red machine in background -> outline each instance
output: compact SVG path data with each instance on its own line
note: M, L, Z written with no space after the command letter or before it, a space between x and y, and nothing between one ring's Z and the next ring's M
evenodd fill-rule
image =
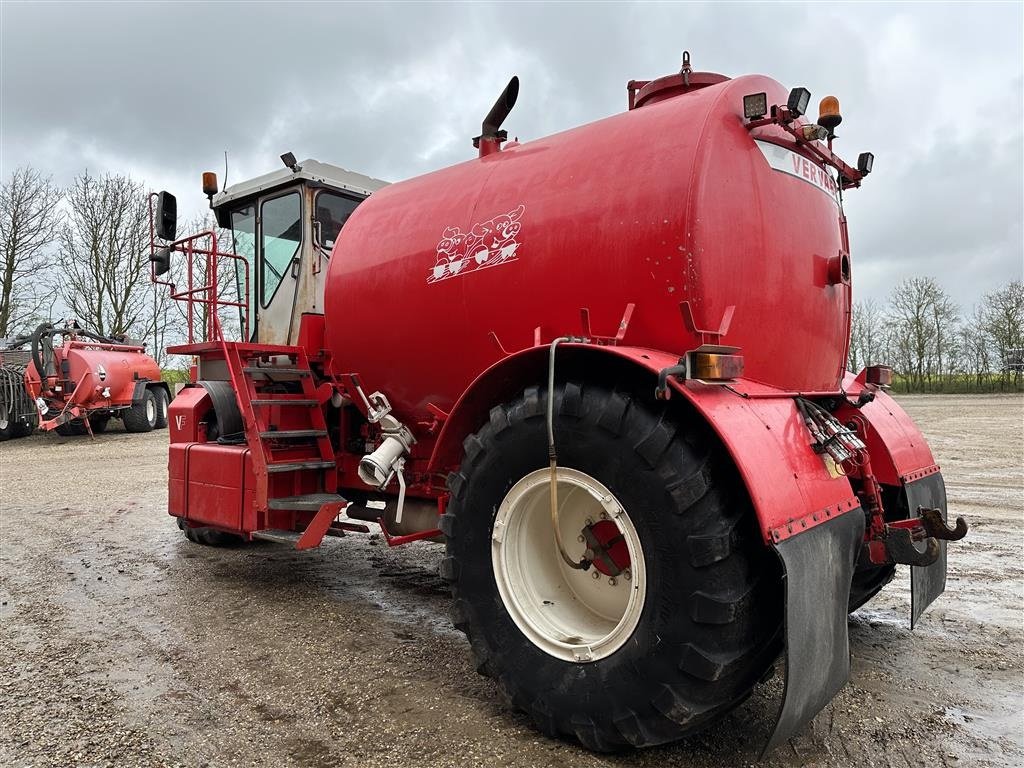
M28 351L8 348L6 342L0 340L0 441L27 436L32 433L38 423L39 417L35 404L25 387L24 372L30 358Z
M816 124L805 119L811 94L758 75L734 79L690 70L688 55L679 74L628 85L628 112L521 145L500 129L519 92L514 78L483 122L474 160L393 185L287 153L283 169L218 193L211 173L203 181L219 223L234 234L234 254L219 254L212 232L175 240L174 197L159 194L152 254L155 280L177 250L187 261L190 284L171 293L206 313L210 335L169 351L196 357L196 381L170 407L169 510L190 539L208 544L259 538L309 547L377 521L390 545L425 539L447 541L442 573L453 584L455 624L468 634L479 668L544 730L599 750L664 743L700 729L746 697L785 648L787 684L771 746L800 729L841 688L849 673L846 616L891 580L897 563L912 565L912 622L945 587L946 541L964 536L966 524L947 528L944 483L925 439L884 389L890 372L881 366L846 374L852 267L842 197L873 170L869 152L851 166L831 151L840 110L834 97L823 99ZM224 255L238 266L233 296L214 280L192 280L196 263L211 276ZM243 339L223 339L219 313L239 309Z
M93 434L103 432L111 418L121 418L128 432L146 432L167 426L167 408L171 398L168 386L161 379L159 366L153 358L146 354L143 346L121 338L108 338L79 327L74 320L62 326L46 323L39 326L32 334L15 340L11 346L30 346L30 359L24 371L25 387L36 405L40 428L64 435Z

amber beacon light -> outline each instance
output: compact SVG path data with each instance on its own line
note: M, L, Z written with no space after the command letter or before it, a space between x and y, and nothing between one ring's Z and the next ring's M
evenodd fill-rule
M826 96L821 101L819 107L819 115L817 123L831 134L842 121L840 110L839 100L834 96Z

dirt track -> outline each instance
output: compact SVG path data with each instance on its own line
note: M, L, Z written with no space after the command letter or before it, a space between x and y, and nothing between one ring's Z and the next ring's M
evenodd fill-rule
M394 551L361 535L328 540L320 550L302 554L268 543L218 551L188 543L165 512L166 430L141 436L112 432L95 440L37 436L0 445L0 764L24 766L106 765L509 766L732 766L752 764L775 712L779 683L771 681L721 724L683 744L607 757L544 738L501 704L494 685L474 672L464 638L450 627L447 595L435 573L441 549L425 543ZM973 525L968 540L950 550L949 587L912 634L909 630L909 580L905 572L850 620L853 669L850 683L805 731L762 763L767 766L1018 766L1024 763L1024 565L1021 558L1024 539L1024 397L902 397L928 436L945 474L952 513L965 515Z

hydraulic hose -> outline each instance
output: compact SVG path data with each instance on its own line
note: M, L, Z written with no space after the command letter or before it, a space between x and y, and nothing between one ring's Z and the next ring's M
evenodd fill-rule
M550 494L551 516L555 539L561 557L570 568L581 570L587 570L592 563L584 557L578 562L574 561L567 553L561 534L558 517L557 476L557 457L553 427L554 407L555 356L558 343L579 341L574 337L558 337L550 344L548 380L548 397L546 414L550 476Z
M54 326L50 323L43 323L37 327L35 331L31 334L31 358L40 380L40 392L48 390L46 369L43 363L41 347L41 342L44 337L52 337Z

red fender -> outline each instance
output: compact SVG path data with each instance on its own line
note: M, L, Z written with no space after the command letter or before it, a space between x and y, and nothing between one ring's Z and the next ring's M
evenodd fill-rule
M691 381L681 382L669 378L674 392L688 400L718 434L734 461L750 495L765 542L778 542L860 506L847 477L832 474L822 457L811 448L812 439L790 393L743 379L729 383L733 389ZM511 398L527 384L539 382L546 377L548 346L532 347L504 358L479 376L457 402L443 428L433 452L430 465L435 472L458 464L462 440L486 421L490 407ZM588 355L598 359L587 367L599 371L612 355L650 372L652 391L658 371L677 364L679 357L660 351L634 347L567 344L559 348L557 364L574 356Z
M851 400L856 401L864 389L874 394L874 400L859 408L844 405L833 414L844 423L858 417L865 423L864 439L870 455L873 472L880 483L888 485L901 486L940 471L925 438L916 425L892 396L880 389L866 384L866 370L855 377L849 372L844 381L844 388Z

